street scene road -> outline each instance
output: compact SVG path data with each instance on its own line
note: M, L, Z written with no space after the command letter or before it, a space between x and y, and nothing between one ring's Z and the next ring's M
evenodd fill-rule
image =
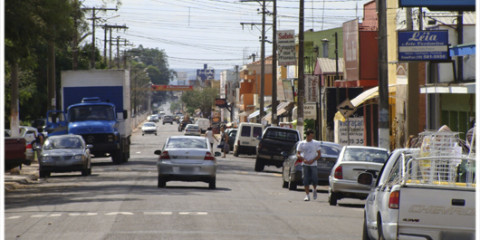
M302 187L293 192L282 188L281 169L268 165L263 172L254 172L255 157L246 155L235 157L230 153L225 158L217 157L217 187L213 190L208 188L208 184L201 182L184 182L174 181L168 182L166 188L157 188L157 176L156 161L159 156L152 154L155 150L160 149L168 136L179 135L176 124L162 125L158 123L158 135L151 134L142 136L140 129L134 130L131 148L131 158L127 163L116 165L108 158L92 158L92 176L81 176L80 172L64 173L52 173L53 176L33 181L5 194L5 239L218 239L360 239L362 232L364 201L352 199L341 199L336 206L329 206L327 199L327 186L319 186L318 191L318 198L309 202L303 202L304 193ZM39 165L32 164L23 168L34 168Z

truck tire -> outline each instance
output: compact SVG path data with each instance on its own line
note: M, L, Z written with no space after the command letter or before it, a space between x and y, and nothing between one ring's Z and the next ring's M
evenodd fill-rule
M121 150L119 150L115 152L112 155L112 160L114 164L121 164L123 161L123 154Z
M383 235L382 220L380 214L377 217L377 226L378 236L378 240L385 240L384 233Z
M264 166L265 166L264 162L259 158L257 158L255 164L255 170L256 172L260 172L264 170Z

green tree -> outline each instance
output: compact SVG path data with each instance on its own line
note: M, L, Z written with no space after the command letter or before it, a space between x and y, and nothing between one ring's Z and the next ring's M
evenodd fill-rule
M203 117L207 117L211 116L212 108L214 105L215 100L218 96L218 90L213 88L198 88L193 91L189 91L184 93L181 98L182 102L185 104L188 113L192 115L196 109L200 109L202 113Z

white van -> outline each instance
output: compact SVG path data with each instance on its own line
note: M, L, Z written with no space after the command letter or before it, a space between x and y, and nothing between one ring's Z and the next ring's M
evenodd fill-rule
M210 121L209 119L205 118L197 118L195 121L195 125L196 123L199 127L201 131L201 133L205 133L210 126L211 126Z
M239 124L233 150L233 156L237 156L240 154L256 155L256 147L260 140L264 128L262 124L256 123L249 123L243 122Z

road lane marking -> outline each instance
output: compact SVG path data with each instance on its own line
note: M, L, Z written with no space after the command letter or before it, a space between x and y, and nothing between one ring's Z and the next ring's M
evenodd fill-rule
M9 217L5 218L7 219L17 219L21 217L22 216L11 216Z
M95 216L99 214L97 213L70 213L67 215L75 217L78 216Z
M45 217L48 215L44 214L38 214L36 215L32 215L31 218L38 218Z
M179 212L179 215L208 215L208 212Z
M113 215L133 215L133 213L129 212L112 212L104 214L108 216Z
M63 214L57 214L59 213L55 214L51 214L47 217L59 217Z
M172 212L144 212L144 215L171 215L174 213Z

